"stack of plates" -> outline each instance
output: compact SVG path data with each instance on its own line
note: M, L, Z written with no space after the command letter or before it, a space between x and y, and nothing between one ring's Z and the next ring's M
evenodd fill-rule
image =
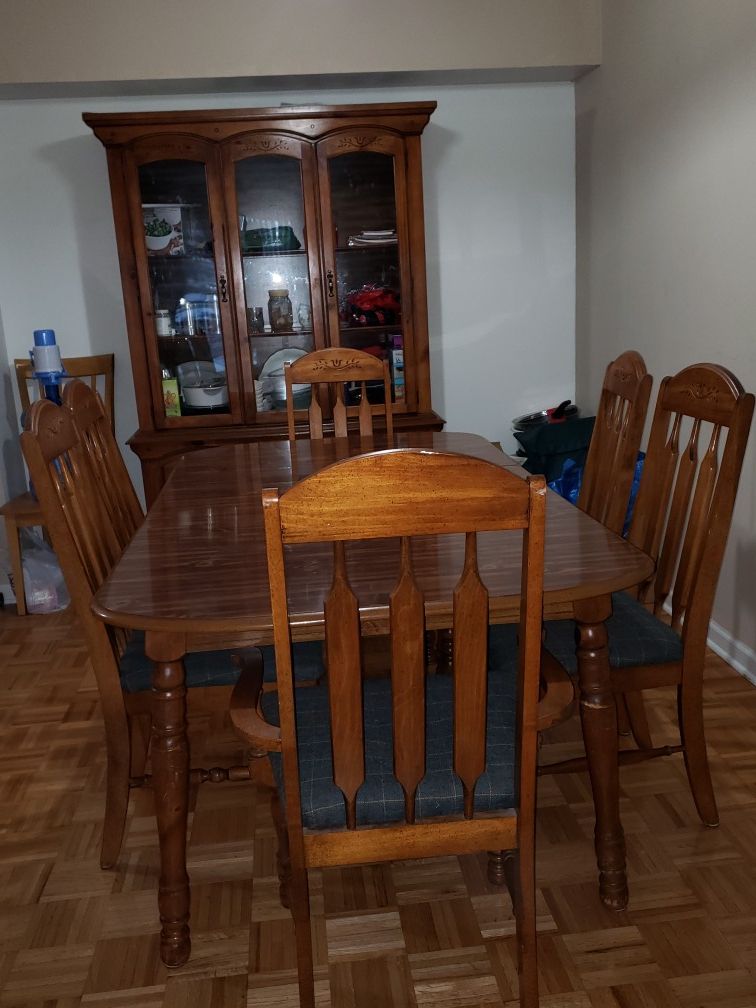
M393 244L397 243L397 234L395 229L387 229L389 230L371 231L365 230L355 235L348 235L348 246L352 247L357 246L363 246L383 244Z

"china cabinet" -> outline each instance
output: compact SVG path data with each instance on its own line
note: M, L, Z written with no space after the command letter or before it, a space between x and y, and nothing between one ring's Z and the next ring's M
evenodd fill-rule
M140 428L129 441L141 460L148 503L157 494L175 457L199 447L287 436L283 364L312 350L332 346L363 349L390 362L395 428L441 429L443 422L432 410L429 370L420 136L435 107L435 102L83 115L106 149ZM294 389L304 426L311 389L305 386ZM367 397L377 405L385 392L376 384ZM356 389L345 390L356 415Z

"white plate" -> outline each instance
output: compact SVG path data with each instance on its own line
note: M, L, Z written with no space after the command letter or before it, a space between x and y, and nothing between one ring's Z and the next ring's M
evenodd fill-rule
M282 383L281 389L285 396L283 381L284 377L284 364L293 362L306 355L309 352L298 348L285 348L271 354L264 363L259 374L259 378L280 378ZM297 392L308 388L307 384L297 384L292 385L292 391Z
M307 351L297 348L285 348L271 354L264 363L260 371L260 377L282 376L283 372L284 364L294 362L307 354Z

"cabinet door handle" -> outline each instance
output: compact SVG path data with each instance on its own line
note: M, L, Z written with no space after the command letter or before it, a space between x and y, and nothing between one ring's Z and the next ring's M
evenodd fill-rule
M222 302L228 302L227 279L225 275L220 275L219 280L220 289Z
M334 274L333 270L328 270L326 275L327 279L327 283L328 297L332 299L335 295Z

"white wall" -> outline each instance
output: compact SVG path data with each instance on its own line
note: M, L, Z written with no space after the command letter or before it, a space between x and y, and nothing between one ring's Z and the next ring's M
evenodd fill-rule
M577 136L578 250L577 365L579 399L594 403L606 362L627 347L640 350L656 380L698 361L713 361L731 368L749 392L756 390L756 203L754 194L756 79L756 6L752 2L693 0L614 0L604 6L603 66L579 82L576 91ZM717 638L738 666L756 673L756 437L752 432L714 612Z
M211 4L203 0L95 0L15 0L2 4L0 40L0 82L37 82L161 80L195 78L225 79L271 76L466 70L488 71L494 68L554 68L598 63L601 0L439 0L383 0L380 4L355 0L330 0L326 3L304 3L300 0L216 0Z

